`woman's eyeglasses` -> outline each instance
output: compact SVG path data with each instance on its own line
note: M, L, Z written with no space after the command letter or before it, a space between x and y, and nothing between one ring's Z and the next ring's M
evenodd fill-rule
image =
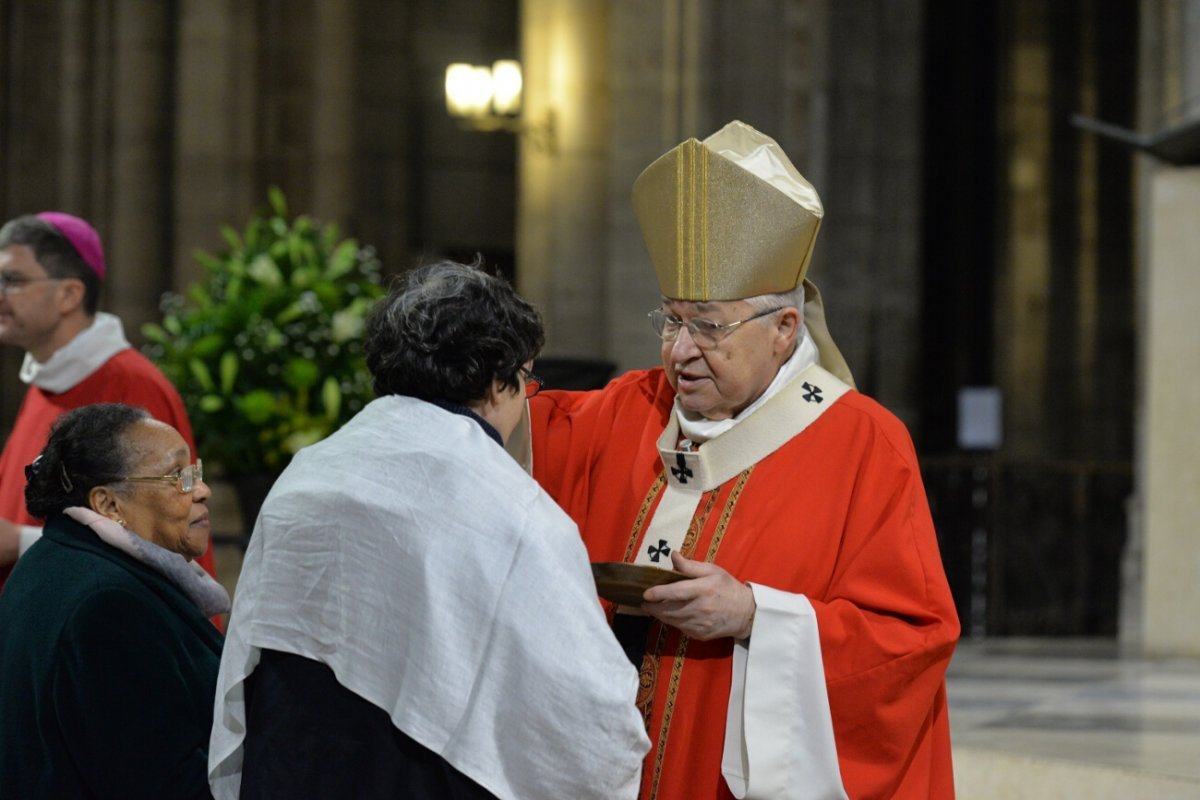
M127 477L123 480L136 481L150 481L163 482L167 481L175 483L179 492L186 494L193 491L197 483L203 481L202 461L198 458L196 463L182 468L177 474L149 477Z
M534 398L543 388L543 381L531 371L521 367L520 371L524 378L526 399Z

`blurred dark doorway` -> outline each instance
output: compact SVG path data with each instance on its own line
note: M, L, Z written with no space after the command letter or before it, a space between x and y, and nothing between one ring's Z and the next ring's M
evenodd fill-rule
M916 436L944 559L966 635L1115 635L1121 554L1127 530L1126 500L1132 490L1133 396L1121 376L1134 372L1132 159L1128 151L1087 137L1069 124L1071 114L1080 112L1133 129L1137 80L1137 7L1091 0L1049 5L1025 0L983 0L973 3L925 5L922 398ZM993 450L959 448L958 392L972 386L996 386L1004 399L1003 441Z

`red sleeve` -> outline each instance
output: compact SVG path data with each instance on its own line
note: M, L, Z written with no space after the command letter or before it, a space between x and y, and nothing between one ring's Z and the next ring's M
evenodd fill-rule
M613 380L604 389L586 392L544 391L530 401L533 473L536 480L576 522L583 530L589 501L591 475L599 459L613 442L634 451L648 434L655 439L665 425L673 395L660 369L629 372Z
M121 402L146 409L154 418L171 425L179 431L195 455L203 457L196 453L193 433L181 397L175 388L155 366L139 353L131 350L122 353L117 359L128 354L129 358L125 369L113 375L113 380L120 383L119 388L114 386L114 397L119 397Z
M569 495L578 495L586 489L587 457L601 411L600 392L544 391L530 401L531 441L533 456L533 475L540 485L573 517Z
M841 555L824 601L811 600L817 615L829 697L843 777L850 797L952 797L953 787L928 784L952 773L948 765L931 763L950 753L946 720L944 677L960 628L941 562L935 534L912 446L898 422L895 430L875 427L855 480L855 500L847 515Z

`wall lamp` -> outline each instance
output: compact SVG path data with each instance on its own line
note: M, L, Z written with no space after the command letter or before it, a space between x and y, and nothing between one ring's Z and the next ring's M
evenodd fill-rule
M542 121L534 123L524 118L522 114L523 81L520 63L514 60L499 60L489 67L460 63L452 63L446 68L445 89L447 111L464 129L487 132L504 131L527 136L538 149L553 153L555 146L555 121L553 111L549 110Z

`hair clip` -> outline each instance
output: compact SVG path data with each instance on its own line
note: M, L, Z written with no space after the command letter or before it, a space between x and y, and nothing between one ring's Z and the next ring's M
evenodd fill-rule
M73 485L68 475L64 464L60 464L60 472L61 470L60 482L64 491L69 492L73 491Z
M31 463L25 466L24 470L27 481L31 481L38 473L40 465L40 461L42 460L43 456L39 454Z

